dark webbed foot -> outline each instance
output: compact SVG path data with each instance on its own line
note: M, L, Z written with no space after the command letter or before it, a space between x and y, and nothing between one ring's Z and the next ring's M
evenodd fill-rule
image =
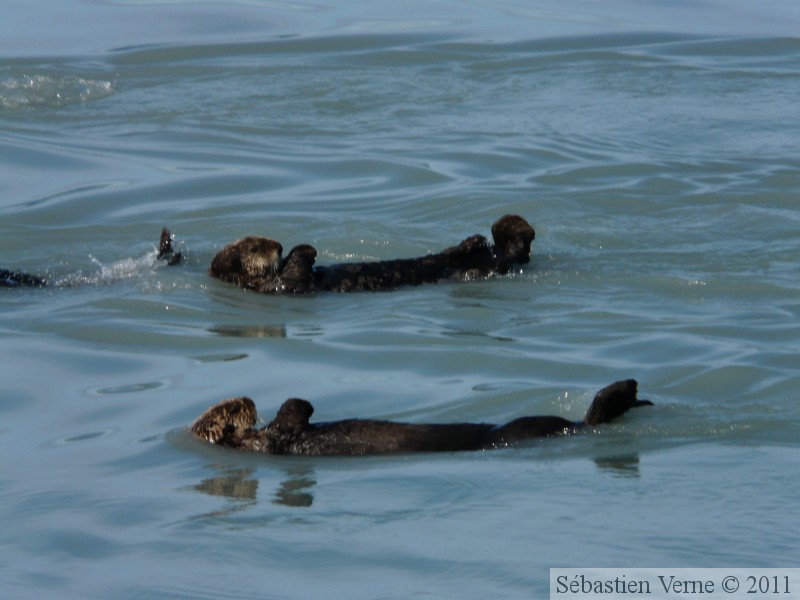
M309 420L314 411L312 404L306 400L297 398L290 398L282 404L275 418L268 424L268 429L285 434L292 435L297 435L309 428Z
M616 382L600 390L595 396L584 418L584 425L596 425L610 422L634 407L654 405L648 400L637 400L637 393L638 384L636 380L630 379Z
M177 264L182 260L182 252L174 252L173 240L173 236L168 228L162 228L157 259L165 259L170 267Z
M453 268L482 268L491 269L494 265L494 260L491 249L486 238L482 235L476 234L462 241L459 245L446 250L445 252L449 262L449 266Z
M317 253L316 249L309 245L304 244L293 247L283 262L280 271L279 291L284 291L292 293L309 293L315 291L316 287L314 278L313 267Z

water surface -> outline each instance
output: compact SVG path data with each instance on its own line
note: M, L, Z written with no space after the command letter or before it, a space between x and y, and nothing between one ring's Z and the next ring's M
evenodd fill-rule
M1 293L0 437L7 456L0 480L0 501L6 524L0 537L0 582L13 597L295 598L546 597L549 567L790 566L798 532L794 475L798 466L798 236L800 47L793 4L704 3L669 8L613 1L601 15L591 3L486 3L391 6L346 2L334 8L296 3L73 2L5 4L0 30L0 265L39 273L62 287ZM557 414L579 420L597 388L630 376L656 405L585 435L490 452L355 459L315 459L250 456L207 447L189 438L186 428L205 407L226 397L249 394L267 419L290 395L308 398L322 421L357 416L417 421L503 421L527 414ZM268 297L238 290L207 277L209 259L227 242L250 233L317 247L319 263L420 255L457 242L511 211L527 217L538 231L531 264L509 275L463 285L439 284L381 294ZM177 269L157 264L154 251L163 224L173 229L187 260ZM8 17L37 27L13 34Z

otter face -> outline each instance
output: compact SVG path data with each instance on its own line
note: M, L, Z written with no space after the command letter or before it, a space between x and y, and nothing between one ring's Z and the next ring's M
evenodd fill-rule
M255 403L248 397L238 397L221 402L209 408L196 420L191 429L193 433L202 439L211 443L223 443L227 440L241 437L242 433L252 428L256 424L257 414Z
M213 277L236 284L242 287L263 287L278 274L281 262L282 248L280 243L272 239L256 236L248 236L232 243L225 247L213 258L208 273Z

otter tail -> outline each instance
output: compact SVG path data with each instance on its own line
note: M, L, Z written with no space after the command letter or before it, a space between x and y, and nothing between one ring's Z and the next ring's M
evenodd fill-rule
M630 379L614 383L600 390L596 395L584 418L583 423L591 426L610 422L622 415L630 409L636 407L654 405L648 400L637 400L637 380Z

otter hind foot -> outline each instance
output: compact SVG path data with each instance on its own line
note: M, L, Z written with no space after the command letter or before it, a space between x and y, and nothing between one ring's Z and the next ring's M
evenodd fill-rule
M600 390L595 396L584 418L583 423L591 426L611 422L632 408L643 406L653 406L652 401L637 399L637 392L638 384L636 380L630 379L616 382Z
M182 258L182 253L174 250L173 240L174 236L167 227L162 228L157 259L166 259L168 266L173 266L181 262Z

